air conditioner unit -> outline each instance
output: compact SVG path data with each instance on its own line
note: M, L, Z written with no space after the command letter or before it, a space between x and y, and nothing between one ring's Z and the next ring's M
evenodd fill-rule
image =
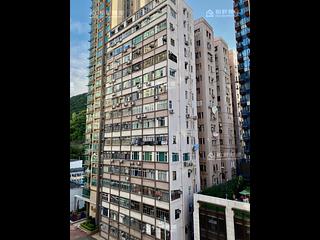
M118 67L114 68L115 71L119 70L118 69Z
M130 165L134 165L134 162L130 162Z
M197 116L193 116L193 120L197 120Z
M142 114L142 116L143 118L147 117L146 114Z
M125 180L128 181L129 181L129 177L126 177Z
M137 115L136 118L139 119L142 117L139 115Z
M173 108L172 110L171 108L169 111L170 114L173 114L174 112Z
M170 29L172 31L176 30L175 29L175 28L171 26Z
M118 161L121 163L123 163L123 160Z
M151 82L147 82L146 85L147 86L151 86Z
M126 53L128 49L126 47L123 51L123 53Z
M134 45L132 45L131 48L134 49L137 47Z
M160 97L156 95L154 98L156 100L160 99L158 98Z
M190 114L186 114L186 118L190 118Z
M139 162L137 162L136 165L140 166L142 164Z
M113 163L114 161L114 159L111 159L110 162Z
M118 104L115 106L119 107L120 105L120 103L116 103Z
M112 109L115 109L117 107L114 105L113 104Z
M124 106L127 106L129 104L126 102L125 101Z
M139 90L141 87L141 86L142 85L138 84L136 85Z
M159 196L158 195L157 200L160 200L162 198Z
M131 105L135 105L135 102L131 102Z

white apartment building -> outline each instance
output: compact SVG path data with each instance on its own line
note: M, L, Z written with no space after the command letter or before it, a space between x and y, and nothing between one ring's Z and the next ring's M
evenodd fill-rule
M236 159L239 160L243 158L244 156L244 150L243 152L244 145L242 137L242 122L243 122L241 114L241 102L240 87L239 78L238 67L237 54L235 50L229 50L229 58L230 74L232 94L233 117L234 121L235 147L236 145Z
M200 191L200 175L198 151L198 141L194 44L194 25L191 8L182 0L159 0L149 1L136 12L126 18L113 20L118 24L112 24L114 11L112 5L117 3L111 0L106 2L93 1L93 9L92 36L93 42L91 56L90 84L88 97L87 138L88 147L86 151L88 155L87 182L84 194L89 204L90 215L96 218L102 239L192 239L193 193Z

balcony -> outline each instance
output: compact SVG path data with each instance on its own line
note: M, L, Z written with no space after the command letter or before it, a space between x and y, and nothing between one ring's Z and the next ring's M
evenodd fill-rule
M250 113L247 109L243 109L242 112L242 117L244 118L248 118L250 114Z
M243 84L240 88L240 95L243 95L241 96L245 95L249 92L247 88L246 90L246 88Z
M240 103L242 107L245 107L247 104L247 99L245 98L241 98Z
M244 130L248 130L250 127L250 122L248 121L244 121L242 125L242 127Z
M243 138L244 141L246 142L250 140L250 134L246 133L244 133Z

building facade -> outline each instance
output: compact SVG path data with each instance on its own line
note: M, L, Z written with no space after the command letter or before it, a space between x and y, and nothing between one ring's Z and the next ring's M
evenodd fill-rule
M70 182L76 183L81 185L83 184L84 170L83 165L82 167L83 161L81 160L70 160Z
M134 2L139 8L131 14L131 7L120 1L99 1L93 0L92 5L91 44L90 51L89 82L86 135L86 181L83 196L89 204L89 215L95 217L102 239L192 239L192 231L193 193L200 191L200 178L198 152L198 141L194 47L194 27L191 9L181 0L159 0ZM122 9L125 17L118 16Z
M200 149L199 148L201 180L201 188L204 189L220 183L232 178L236 173L236 153L235 132L233 117L233 108L232 103L233 99L232 92L231 77L228 56L228 47L224 40L219 38L214 38L214 33L212 28L205 19L201 18L195 21L195 45L196 67L197 91L197 102L198 130Z
M229 180L235 176L236 176L236 149L234 129L233 110L232 102L233 102L231 81L229 60L228 57L228 46L226 42L221 38L214 38L215 64L215 70L216 78L218 118L219 125L217 129L219 133L219 143L221 164L222 180L225 181Z
M221 173L220 143L218 128L219 124L217 102L217 91L214 52L214 33L212 28L205 19L201 18L195 21L195 47L196 69L197 93L197 105L198 127L199 144L200 144L199 154L201 178L201 188L204 189L220 182L221 182Z
M194 210L194 240L250 240L250 204L248 203L231 200L200 194L194 194L194 201L195 205Z
M244 154L244 150L243 148L244 146L242 137L243 133L242 126L241 105L240 85L239 81L238 64L237 59L237 55L236 51L232 50L229 50L229 60L230 72L232 99L233 112L234 128L235 141L236 153L236 157L237 161L239 161L243 158Z
M250 160L250 0L234 0L235 20L236 39L237 43L238 61L239 64L238 67L240 87L242 113L243 122L242 127L244 131L243 135L244 145L244 149L245 157L239 163L239 167L240 173L246 177L250 176L249 168Z

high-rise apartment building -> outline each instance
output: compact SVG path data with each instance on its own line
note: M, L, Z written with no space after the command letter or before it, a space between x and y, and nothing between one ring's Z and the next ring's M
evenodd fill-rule
M213 29L203 17L195 21L195 48L196 68L197 90L197 98L198 130L200 149L199 148L201 180L201 188L203 189L232 178L235 173L235 152L234 131L232 99L232 92L230 78L230 72L228 60L228 47L224 41L219 39L215 39Z
M243 176L249 177L250 149L250 0L234 0L235 20L236 39L237 43L238 60L239 64L238 67L240 87L241 100L242 112L243 124L242 126L244 131L243 135L243 139L245 144L244 149L245 157L240 163L240 171Z
M125 1L104 1L92 0L92 13L89 79L86 137L87 146L86 150L87 156L86 184L83 194L89 205L89 214L95 217L102 239L192 239L193 193L200 191L200 174L198 152L195 63L194 52L194 27L191 9L181 0ZM132 10L136 6L140 6L136 11ZM120 11L125 14L119 16Z
M214 45L214 33L212 28L203 17L195 21L195 47L196 69L197 93L197 104L198 126L198 132L200 148L199 149L199 154L201 178L201 188L204 189L220 182L221 182L221 168L220 147L219 134L218 130L219 126L217 96L216 76L215 72Z
M236 150L234 128L232 98L232 90L230 73L229 56L229 52L227 43L221 38L214 38L215 64L216 81L217 91L217 97L218 113L219 129L218 127L219 135L220 153L222 172L223 180L229 180L236 175Z
M236 51L232 50L229 50L229 58L230 74L232 94L233 117L234 121L235 147L236 145L236 157L237 161L241 160L243 157L244 152L243 154L242 126L241 105L242 101L241 103L240 87L239 78L238 67L237 56Z

